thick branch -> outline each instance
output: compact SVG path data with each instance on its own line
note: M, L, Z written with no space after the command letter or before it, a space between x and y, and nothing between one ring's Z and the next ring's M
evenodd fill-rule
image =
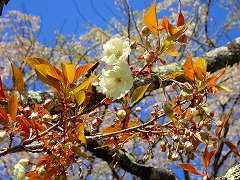
M135 175L145 180L175 180L175 177L172 172L162 168L153 168L153 167L137 163L133 156L130 155L130 154L123 150L118 150L114 152L106 148L98 148L103 144L99 141L94 141L96 142L89 142L87 145L87 150L91 151L95 156L102 159L108 163L117 163L122 169L127 171L134 175ZM113 158L114 153L116 153L116 154Z

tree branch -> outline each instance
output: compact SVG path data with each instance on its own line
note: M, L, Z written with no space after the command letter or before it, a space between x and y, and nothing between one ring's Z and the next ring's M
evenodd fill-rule
M162 168L153 168L153 167L137 163L133 156L131 155L123 149L115 151L112 151L106 148L99 148L103 144L99 141L95 141L93 142L89 142L87 145L87 150L91 151L95 156L102 159L108 163L117 163L122 169L127 171L134 175L135 175L145 180L175 180L175 176L172 172ZM113 154L116 153L115 155Z

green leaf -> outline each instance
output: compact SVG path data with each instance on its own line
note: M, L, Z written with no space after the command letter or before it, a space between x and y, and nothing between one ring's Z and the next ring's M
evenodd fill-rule
M132 104L134 104L140 100L143 96L146 91L151 83L148 84L143 86L141 86L134 90L133 94L132 95Z

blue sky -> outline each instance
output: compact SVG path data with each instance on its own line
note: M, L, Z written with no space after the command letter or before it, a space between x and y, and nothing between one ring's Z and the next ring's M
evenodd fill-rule
M78 13L75 3L75 1L82 15L93 24L99 27L106 27L106 22L103 21L93 9L91 5L91 0L66 0L68 1L62 0L29 0L11 0L8 5L4 7L3 16L9 10L18 10L24 13L27 13L33 15L40 16L42 21L41 27L43 32L52 32L56 29L60 30L65 21L64 27L62 33L66 35L66 34L70 34L74 32L77 26L76 36L77 36L85 32L85 29L81 26L87 23L83 19ZM110 20L114 15L108 8L115 10L116 6L114 5L114 1L106 0L92 0L93 5L94 5L98 12L108 20ZM142 9L145 7L149 7L152 1L153 0L130 0L130 3L135 11L137 9Z

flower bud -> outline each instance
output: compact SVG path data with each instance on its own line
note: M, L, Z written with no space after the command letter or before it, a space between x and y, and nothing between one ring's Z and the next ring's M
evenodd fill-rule
M2 141L7 138L7 132L3 130L0 130L0 141Z
M172 106L172 104L167 101L165 101L162 107L164 112L166 116L171 117L173 114L174 110Z
M29 165L29 160L27 159L22 159L17 162L23 166L25 166Z
M141 107L137 106L139 107L136 107L135 111L137 112L141 112Z
M184 149L185 147L186 151L190 152L193 151L194 147L192 143L190 141L186 141L184 144Z
M117 113L117 117L120 119L124 119L126 116L127 115L125 110L118 110Z
M174 161L178 160L179 155L177 154L179 153L175 152L172 154L171 160Z
M135 41L131 42L130 47L132 49L136 49L137 45L137 43L138 42Z
M144 57L147 63L151 63L155 61L155 56L153 51L151 51L147 52L144 56Z
M144 26L141 31L141 32L143 36L147 36L150 35L151 31L147 26Z

